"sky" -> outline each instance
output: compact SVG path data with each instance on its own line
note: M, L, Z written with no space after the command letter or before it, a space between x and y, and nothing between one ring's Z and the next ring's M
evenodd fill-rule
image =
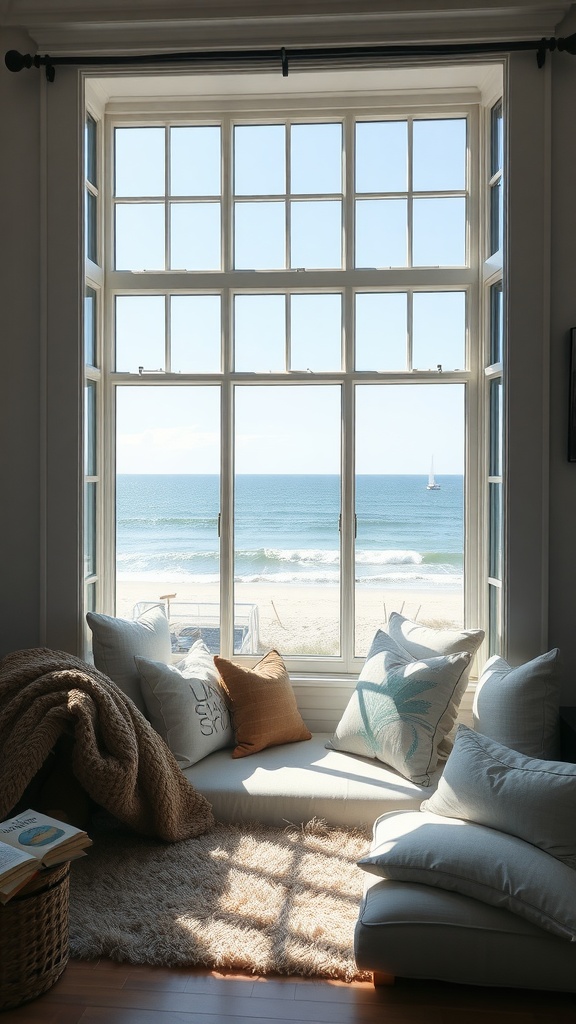
M342 137L340 124L296 124L291 127L288 159L283 125L236 127L234 138L234 265L236 269L331 268L342 265ZM169 141L170 173L166 171L166 138L164 128L124 128L116 131L116 268L138 272L169 269L212 270L220 268L220 132L216 126L172 128ZM361 473L427 473L433 455L437 474L463 472L464 385L359 385L356 394L356 472ZM238 473L338 473L340 466L340 389L337 385L297 386L243 384L235 389L235 468ZM218 473L220 464L220 418L218 388L205 385L119 387L117 407L117 472L122 473ZM355 301L355 369L390 370L419 369L462 369L465 361L465 297L463 292L415 293L412 304L406 292L358 294ZM342 309L340 294L301 294L288 298L280 294L237 294L232 312L235 370L247 372L336 371L341 367ZM221 312L219 295L120 295L116 301L116 370L123 371L220 372ZM361 267L407 266L409 261L406 192L409 176L407 123L399 122L361 122L356 136L355 265ZM464 119L415 121L412 142L412 188L421 192L461 190L465 187L466 128ZM462 266L465 261L465 199L461 196L429 196L414 196L412 211L413 266ZM170 241L166 258L165 195L170 194ZM170 324L169 366L166 362L166 324Z

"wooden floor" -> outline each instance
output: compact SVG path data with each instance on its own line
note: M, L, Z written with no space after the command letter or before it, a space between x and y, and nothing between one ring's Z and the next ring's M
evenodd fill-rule
M370 983L351 984L299 978L262 978L191 969L168 970L112 963L71 961L59 980L48 993L21 1007L0 1013L0 1024L177 1024L267 1024L284 1021L314 1024L466 1024L576 1024L576 995L476 988L438 983L398 980L392 987L375 990Z

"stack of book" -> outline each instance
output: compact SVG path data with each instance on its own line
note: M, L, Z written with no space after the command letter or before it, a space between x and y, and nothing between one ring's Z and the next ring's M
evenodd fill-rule
M0 823L0 904L5 904L37 874L42 870L85 855L85 849L93 844L86 832L62 821L29 809Z

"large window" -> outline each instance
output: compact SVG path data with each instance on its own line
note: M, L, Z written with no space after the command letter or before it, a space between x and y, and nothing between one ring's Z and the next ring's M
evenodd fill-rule
M394 610L435 626L479 625L490 571L469 525L483 491L498 514L483 460L482 356L480 226L498 200L487 202L480 152L481 106L475 102L404 103L389 110L384 98L342 99L327 111L308 97L296 115L294 102L247 106L220 104L217 116L197 102L190 113L111 112L106 118L105 314L104 368L106 405L102 455L116 475L103 511L109 538L103 573L116 581L115 606L103 609L128 616L159 600L170 615L175 655L199 637L226 655L253 658L276 646L296 670L350 672L362 662L374 633ZM499 399L495 390L488 414L493 422Z

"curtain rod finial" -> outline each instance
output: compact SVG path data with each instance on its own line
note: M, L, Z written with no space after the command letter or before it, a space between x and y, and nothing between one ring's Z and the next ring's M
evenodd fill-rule
M16 50L8 50L5 55L5 64L8 69L13 72L19 72L25 67L29 68L32 67L33 60L30 54L22 54Z

